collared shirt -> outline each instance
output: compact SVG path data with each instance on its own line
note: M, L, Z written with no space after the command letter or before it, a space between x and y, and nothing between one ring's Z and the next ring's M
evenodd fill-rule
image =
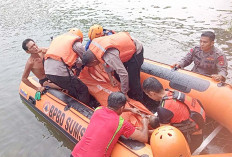
M103 57L103 59L107 65L105 67L105 71L108 72L115 70L116 72L119 76L121 83L121 90L123 93L127 93L129 90L129 78L128 73L123 64L119 56L119 52L118 50L114 48L110 48L109 50L108 48ZM141 42L139 40L132 38L136 46L136 52L134 53L139 54L142 50L143 46Z
M199 46L194 47L196 48L191 49L189 53L180 61L178 63L181 67L185 67L189 65L193 62L194 62L194 66L192 69L193 72L199 73L204 75L208 75L217 74L222 75L225 79L227 75L227 61L225 56L222 52L222 51L215 47L209 52L206 52L208 53L202 51Z

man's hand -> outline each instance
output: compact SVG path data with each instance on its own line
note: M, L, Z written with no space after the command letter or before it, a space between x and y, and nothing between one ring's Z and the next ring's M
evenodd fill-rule
M42 93L45 89L45 87L41 86L42 87L38 87L37 90L38 91Z
M137 114L141 116L142 116L142 114L139 109L131 107L129 108L125 108L124 107L123 112L131 112L135 114Z
M39 100L37 101L41 100L41 97L42 93L45 89L45 87L41 86L42 87L38 87L36 91L35 98L35 100Z
M113 77L111 77L110 80L111 85L114 87L118 86L118 81Z
M146 114L141 114L142 120L142 122L144 126L148 126L149 122L149 120L148 116L144 115Z
M112 72L109 72L107 73L110 81L110 84L114 87L119 85L118 81L114 78L116 77L111 76L113 75Z
M141 115L141 113L139 109L135 108L132 108L130 109L132 113L136 114Z
M180 68L182 67L178 64L176 63L172 65L171 64L171 68L177 67L175 68Z
M212 79L219 82L220 81L224 81L224 77L221 75L213 74L215 75L211 75Z

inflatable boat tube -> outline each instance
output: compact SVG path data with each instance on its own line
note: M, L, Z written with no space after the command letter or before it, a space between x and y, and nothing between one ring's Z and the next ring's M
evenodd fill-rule
M147 77L156 77L163 85L166 88L174 89L185 93L200 100L201 101L206 112L206 115L217 121L231 132L232 132L232 125L231 121L232 117L232 90L230 85L221 83L215 82L209 77L201 75L185 70L174 70L168 65L152 61L146 59L141 70L141 84ZM35 100L35 95L36 91L22 82L20 82L19 92L21 99L42 116L65 135L73 142L76 143L81 139L87 127L94 110L65 93L54 89L48 89L46 93L42 95L40 101ZM153 155L151 147L149 144L127 139L126 139L121 136L112 153L112 157L120 157L125 156L136 157L152 157ZM116 89L108 89L103 84L107 82L104 77L99 79L104 82L101 85L101 87L94 84L98 87L91 87L90 94L102 95L102 91L108 94ZM151 114L151 112L138 102L132 102L129 106L138 108L147 114ZM135 117L132 115L125 115L126 119L132 122L135 126L139 124L139 118ZM196 157L214 157L218 156L223 157L231 156L231 154L211 154L207 155L201 155ZM36 86L40 86L37 79L33 76L28 79ZM84 83L88 84L88 81L85 75L81 75L80 77ZM106 98L104 98L102 104L105 105ZM96 76L90 76L95 80L97 80ZM169 148L163 148L167 150Z

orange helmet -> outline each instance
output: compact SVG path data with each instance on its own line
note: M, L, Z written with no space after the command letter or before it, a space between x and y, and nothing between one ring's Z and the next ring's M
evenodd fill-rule
M76 28L71 28L69 31L69 32L78 36L81 38L81 43L83 40L83 34L80 29Z
M103 36L103 27L100 25L94 24L96 25L91 26L89 30L88 35L89 39L92 40L95 38L97 38Z
M187 142L185 139L184 135L176 128L172 126L166 125L164 126L162 126L154 130L150 139L151 149L152 147L152 152L154 157L181 157L179 156L187 157L191 157L191 155L189 147Z

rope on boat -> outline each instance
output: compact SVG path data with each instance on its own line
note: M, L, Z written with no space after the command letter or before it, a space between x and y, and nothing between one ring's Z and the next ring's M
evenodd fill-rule
M218 128L213 129L215 130L211 132L211 133L202 143L193 153L192 155L198 155L204 150L202 149L206 149L205 148L215 137L220 131L223 127L220 125L218 126L216 127Z

